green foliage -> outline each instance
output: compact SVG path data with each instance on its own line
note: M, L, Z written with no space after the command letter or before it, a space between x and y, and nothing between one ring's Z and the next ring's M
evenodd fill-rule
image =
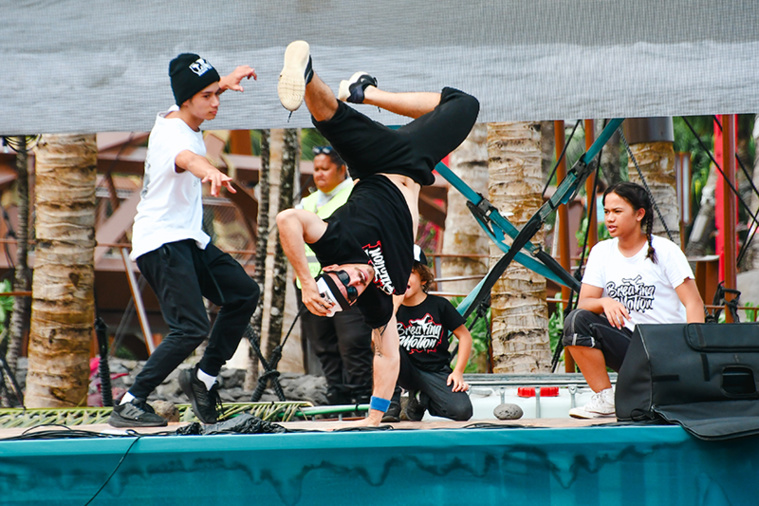
M587 232L588 226L588 218L586 215L581 221L579 229L576 231L575 236L580 246L586 243L585 238ZM599 241L610 239L611 237L603 222L598 223L598 233L597 231ZM585 257L587 258L588 252L589 251L586 247Z
M751 302L748 302L742 305L748 308L744 310L745 314L745 321L750 322L757 322L759 315L759 305L755 304ZM755 308L753 309L747 309L749 308Z
M700 204L702 191L708 178L711 162L708 153L703 148L686 123L686 120L692 126L702 143L709 149L713 149L714 136L713 129L713 118L709 116L673 117L674 141L674 151L679 152L688 152L691 156L691 192L693 216L697 214Z
M310 161L314 159L313 148L317 146L325 146L331 144L315 129L301 129L301 139L302 159Z
M0 324L6 327L13 309L14 297L10 296L0 296ZM11 281L7 279L0 281L0 292L11 292L13 287Z
M489 356L489 332L491 317L491 311L488 309L485 317L478 319L474 326L469 330L472 337L472 349L469 361L464 373L479 373L488 372L485 370L478 370L478 364L482 363L486 363ZM453 297L449 300L456 308L461 302L464 297ZM475 318L476 314L472 313L467 320L466 325L468 329ZM458 341L451 333L451 343Z

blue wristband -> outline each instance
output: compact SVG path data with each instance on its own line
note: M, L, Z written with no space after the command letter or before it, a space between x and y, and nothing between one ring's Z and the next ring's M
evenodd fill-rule
M372 396L370 403L370 409L377 410L382 412L386 412L389 407L391 401L390 400L374 396Z

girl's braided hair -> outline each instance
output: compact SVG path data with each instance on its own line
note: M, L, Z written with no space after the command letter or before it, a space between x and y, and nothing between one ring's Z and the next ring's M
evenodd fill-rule
M603 203L605 204L606 195L613 193L627 201L633 208L633 210L644 209L645 212L642 224L645 224L645 232L647 240L649 246L646 258L650 258L653 263L656 263L656 255L655 250L652 244L652 232L654 219L653 211L653 207L650 196L644 187L638 184L631 182L621 182L613 185L606 189L603 195Z

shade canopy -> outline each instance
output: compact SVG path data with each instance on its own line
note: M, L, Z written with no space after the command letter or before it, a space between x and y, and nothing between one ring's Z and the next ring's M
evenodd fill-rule
M759 71L754 63L759 50L755 3L745 0L726 2L687 0L621 2L604 0L499 0L485 1L421 0L247 1L222 3L133 1L92 3L79 0L4 1L0 22L4 82L0 102L0 135L70 132L142 131L150 130L156 113L173 104L167 63L180 52L198 52L225 74L239 64L251 64L259 74L258 82L245 82L245 93L225 93L218 117L207 128L246 129L312 126L305 107L290 118L277 100L276 85L286 43L301 38L311 42L314 68L336 92L340 80L361 69L376 75L380 86L391 91L438 90L447 84L477 95L482 106L479 122L744 113L759 112ZM385 124L400 124L406 120L368 106L362 110Z

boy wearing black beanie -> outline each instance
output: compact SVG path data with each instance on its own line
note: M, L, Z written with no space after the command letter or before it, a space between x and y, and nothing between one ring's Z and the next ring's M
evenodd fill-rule
M242 92L241 79L257 78L255 72L250 66L240 66L223 78L208 61L195 54L183 53L169 63L169 76L176 104L167 111L158 114L149 138L142 192L133 228L131 256L156 294L170 331L151 355L132 386L109 417L109 425L120 427L166 426L167 421L156 413L146 401L152 391L208 337L209 343L199 363L193 368L180 371L180 386L189 399L196 415L203 423L215 423L220 402L215 379L224 363L233 355L258 301L259 287L246 273L239 263L211 243L210 238L202 229L202 183L210 183L210 195L218 196L222 186L234 193L230 177L221 172L205 158L205 146L200 128L203 121L214 119L218 110L220 94L229 89ZM206 312L204 297L221 307L212 330Z

